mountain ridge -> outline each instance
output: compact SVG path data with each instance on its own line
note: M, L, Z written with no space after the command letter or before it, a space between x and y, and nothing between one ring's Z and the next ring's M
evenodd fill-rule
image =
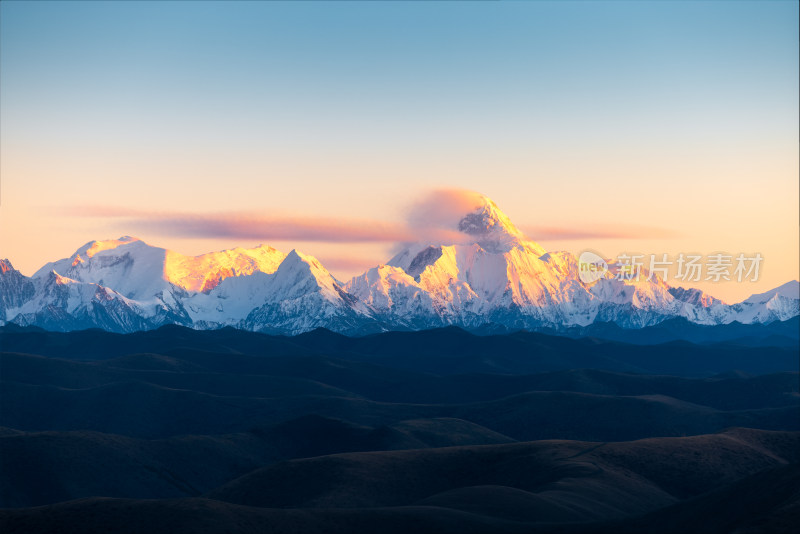
M613 274L620 266L615 264L597 280L587 283L580 278L578 259L568 252L548 252L522 234L492 200L479 196L475 207L454 223L453 231L445 240L409 244L388 261L344 282L338 280L315 258L295 250L286 254L264 244L247 250L241 247L195 256L185 256L129 236L86 243L70 257L44 264L32 277L25 277L4 259L0 271L0 322L68 331L95 327L126 333L174 323L204 330L229 326L248 330L295 335L322 326L351 336L391 330L419 330L453 325L475 330L488 323L509 329L549 329L557 331L586 328L599 323L612 323L629 330L650 327L678 317L697 325L767 324L800 316L800 283L792 281L731 306L699 290L668 286L659 276L630 279Z

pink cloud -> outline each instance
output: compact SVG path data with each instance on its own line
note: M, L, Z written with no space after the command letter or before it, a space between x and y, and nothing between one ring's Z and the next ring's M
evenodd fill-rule
M473 211L482 205L485 197L479 193L473 191L460 189L439 189L432 191L409 207L406 213L407 223L414 241L436 242L446 244L463 242L465 236L457 230L458 224L462 217L466 214Z
M182 238L230 238L269 241L299 241L341 243L407 243L416 241L443 244L463 243L466 236L457 231L458 220L484 203L485 196L473 191L454 189L433 190L408 208L405 223L389 223L377 220L270 215L250 212L197 214L173 212L163 212L112 206L78 206L65 209L62 213L69 216L114 219L125 233L144 232ZM593 225L588 228L566 226L560 227L529 227L520 229L532 240L628 239L648 239L676 237L676 233L660 228L625 225L622 229L609 225Z
M155 212L144 210L114 206L106 206L87 205L83 206L75 206L59 208L54 211L67 216L76 217L95 217L110 218L133 217L145 217L154 214Z
M594 226L590 228L558 227L524 227L520 229L534 240L570 240L593 239L658 239L680 237L677 232L662 228L640 226L634 227L628 225L622 230L609 226Z
M460 219L466 214L476 209L482 205L485 197L475 191L455 189L439 189L431 192L411 206L407 213L408 224L413 228L424 228L435 227L445 229L449 228L455 229Z
M118 224L125 227L126 231L141 232L186 238L235 238L280 241L284 240L305 241L317 241L337 243L358 242L392 242L412 239L406 227L380 221L357 219L271 216L249 213L232 213L198 214L153 212L125 208L85 206L68 209L66 213L71 216L119 219Z

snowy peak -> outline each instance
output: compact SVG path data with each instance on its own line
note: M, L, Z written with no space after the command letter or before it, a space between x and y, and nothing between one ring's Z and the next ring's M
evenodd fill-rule
M4 273L15 271L15 270L12 265L8 259L0 259L0 274L6 274Z
M34 278L46 277L53 271L60 275L79 282L90 283L112 288L127 298L145 301L151 300L156 295L169 290L171 286L165 277L164 268L167 250L157 247L153 247L136 238L125 236L118 239L102 241L92 241L80 248L71 257L46 264L34 274Z
M781 297L792 300L800 300L800 282L793 280L771 290L767 292L752 295L744 301L744 303L757 304L765 303L777 297Z
M292 250L273 274L266 277L263 287L265 299L263 305L253 310L241 323L246 328L259 331L286 331L303 332L322 326L342 330L358 329L364 322L369 320L369 310L364 304L343 289L341 285L322 265L316 258Z
M478 195L476 199L477 207L472 211L464 215L457 224L457 230L470 239L460 244L470 244L475 243L490 252L497 253L507 252L514 248L522 248L539 257L547 252L540 245L527 239L522 232L518 229L504 212L499 209L495 202L483 195Z
M0 324L6 320L7 310L20 306L34 296L35 292L35 287L32 281L13 268L12 264L7 260L0 260Z
M97 256L113 256L118 257L134 249L154 249L163 251L165 249L157 249L148 245L136 237L124 236L118 239L114 239L98 241L90 241L78 249L69 257L53 262L49 262L39 269L33 276L35 277L48 276L50 272L54 270L60 274L65 274L72 269L88 263Z
M301 266L305 263L305 268L328 272L315 257L303 253L293 248L286 257L285 262L287 266Z
M0 260L0 320L60 330L94 327L127 332L178 323L202 329L232 326L257 331L295 334L323 326L344 333L369 332L379 329L420 329L452 325L477 329L488 322L510 328L556 328L610 321L625 328L639 328L680 316L698 324L767 323L800 315L800 283L794 281L730 306L696 289L671 288L661 280L644 275L632 281L616 275L621 265L609 262L609 271L592 285L581 282L577 258L566 252L547 253L524 235L490 199L478 195L449 208L442 198L431 204L440 214L426 212L434 230L429 241L410 245L386 264L374 268L342 285L316 258L293 249L288 255L268 246L237 248L190 257L128 237L87 243L68 258L47 264L30 279L15 270L8 260Z
M489 254L504 254L516 249L537 258L546 254L546 250L537 243L528 239L497 206L492 200L483 195L476 194L470 197L470 210L454 219L447 213L440 219L444 224L446 230L432 242L418 242L401 251L388 261L388 265L401 268L414 278L418 278L426 267L436 262L443 253L444 248L449 246L470 247L476 245ZM442 211L447 212L449 208L444 207Z
M319 292L328 300L332 302L341 300L342 289L339 283L322 265L317 259L312 256L304 254L296 250L292 250L286 257L275 272L270 281L272 298L289 299L297 298L310 293Z
M134 243L147 246L146 244L137 238L129 236L124 236L117 239L113 239L97 241L91 241L82 246L69 258L47 264L34 274L34 276L46 275L53 269L64 271L69 267L73 267L88 261L100 252L114 250Z
M452 245L466 245L477 244L489 252L496 253L502 253L517 248L523 249L539 257L546 252L539 244L529 240L514 224L504 212L487 196L476 194L474 201L475 207L460 218L455 229L465 237L458 243L445 243Z
M715 305L724 304L722 301L701 290L694 288L670 287L668 291L677 300L701 307L706 308Z
M484 196L479 196L476 200L478 206L472 211L464 215L457 224L457 230L469 238L464 244L476 243L489 252L504 252L523 244L524 236L511 221L497 206L492 200Z
M251 249L237 248L195 256L188 256L166 249L151 246L136 237L124 236L117 239L90 242L81 247L71 257L47 264L35 273L34 277L46 276L52 271L82 282L95 283L115 288L129 298L146 299L175 287L194 292L208 292L226 278L250 274L259 271L269 274L274 272L287 255L271 247L262 245Z
M492 236L506 236L517 239L522 239L523 235L510 220L497 206L492 200L485 196L480 199L480 204L474 211L463 216L459 222L457 227L460 232L481 238Z
M304 254L293 248L277 269L276 273L298 270L309 273L316 278L320 274L325 278L332 277L317 259L312 256Z
M187 256L168 250L166 255L164 271L166 279L175 285L189 291L200 292L207 292L213 289L223 280L227 278L252 274L259 271L268 274L274 273L282 261L286 258L285 254L269 246L261 245L251 249L237 248L204 254L199 256Z
M127 236L123 236L117 239L98 241L91 241L78 250L75 255L83 255L87 258L90 258L99 252L107 250L112 250L122 246L137 242L141 242L141 240L135 237Z

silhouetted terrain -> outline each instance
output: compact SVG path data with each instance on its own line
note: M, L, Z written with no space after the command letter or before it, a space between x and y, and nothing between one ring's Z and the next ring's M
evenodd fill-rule
M545 328L538 330L543 333L555 333L577 338L587 337L645 345L652 345L675 341L687 341L700 344L725 343L752 346L776 346L797 347L800 336L800 315L784 321L775 321L768 324L743 324L735 321L729 324L717 325L704 325L693 323L684 318L672 318L652 326L636 329L624 329L615 323L603 322L596 322L584 327L569 327L557 332Z
M4 532L536 532L788 532L800 519L800 402L797 348L677 342L649 346L525 333L479 336L454 328L350 338L322 330L291 338L232 330L196 331L176 326L126 335L95 331L54 333L11 326L0 328L0 528Z
M30 506L98 495L117 497L167 498L199 495L259 467L289 458L317 456L347 451L369 451L450 446L463 443L476 444L509 443L512 439L466 421L451 419L404 421L391 427L369 428L311 415L272 427L255 429L244 433L209 436L194 435L155 440L145 440L119 435L88 431L16 433L0 436L0 506ZM115 473L113 477L96 477L97 470Z
M4 352L18 352L71 359L100 360L137 353L149 353L172 356L196 351L257 356L321 356L376 364L387 367L439 374L456 374L482 372L519 374L585 368L627 372L689 376L705 376L735 370L756 374L797 370L798 342L791 346L760 344L754 347L747 343L694 344L684 340L646 346L589 338L578 339L523 331L501 335L478 336L456 327L410 332L390 332L361 337L347 337L321 328L295 337L274 336L225 328L213 331L197 331L171 324L152 331L123 334L92 330L62 333L7 325L0 328ZM784 334L800 328L798 320L792 319L771 328ZM731 325L708 327L723 330ZM746 330L755 325L739 325Z

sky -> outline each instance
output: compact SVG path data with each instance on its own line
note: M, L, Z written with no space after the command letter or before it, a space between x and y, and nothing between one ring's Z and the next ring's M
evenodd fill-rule
M610 259L621 254L762 254L759 281L690 284L732 303L798 277L800 249L798 170L798 3L793 1L631 2L138 2L11 1L0 2L0 254L28 276L48 261L67 257L87 241L135 235L152 244L189 254L265 243L287 252L294 248L317 257L342 280L388 260L401 242L415 238L408 216L436 190L468 190L486 194L531 238L549 250L598 251Z

